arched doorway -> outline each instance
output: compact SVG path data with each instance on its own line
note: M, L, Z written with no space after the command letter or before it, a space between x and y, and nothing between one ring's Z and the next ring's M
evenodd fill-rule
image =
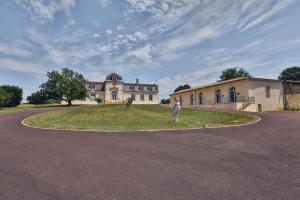
M221 91L219 88L217 91L216 89L215 96L215 102L217 103L221 103Z
M231 87L229 91L230 102L236 102L237 100L236 91L235 87Z

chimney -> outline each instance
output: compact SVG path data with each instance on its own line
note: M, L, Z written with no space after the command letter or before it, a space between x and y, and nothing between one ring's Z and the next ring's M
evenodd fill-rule
M139 84L139 79L136 79L136 84Z

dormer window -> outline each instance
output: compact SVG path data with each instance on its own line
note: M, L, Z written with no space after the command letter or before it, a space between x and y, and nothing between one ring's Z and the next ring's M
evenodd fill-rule
M107 82L108 81L115 81L113 82L118 81L122 81L122 77L119 75L115 73L112 73L110 74L106 77Z

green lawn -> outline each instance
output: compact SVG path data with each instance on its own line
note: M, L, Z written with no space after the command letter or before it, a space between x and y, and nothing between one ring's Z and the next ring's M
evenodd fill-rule
M52 107L61 106L58 104L46 104L40 105L26 104L22 104L16 107L8 107L0 109L0 115L10 114L14 113L18 113L27 111L31 111L34 110L47 108Z
M33 116L25 120L26 124L37 127L46 128L72 129L85 130L103 130L107 131L124 130L138 130L161 129L193 128L199 128L206 124L210 127L225 125L233 125L254 122L257 117L237 113L215 112L196 109L183 109L179 116L180 121L176 123L170 121L171 108L155 105L134 105L128 109L123 105L107 105L105 106L101 105L99 106L85 106L75 107Z

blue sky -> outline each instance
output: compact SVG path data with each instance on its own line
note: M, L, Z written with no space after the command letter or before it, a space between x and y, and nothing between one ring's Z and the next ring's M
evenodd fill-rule
M0 5L0 84L20 85L24 90L24 96L36 91L39 85L46 80L46 72L52 70L59 70L63 67L71 68L83 74L88 80L97 81L103 80L107 74L114 71L120 73L126 81L131 82L138 78L143 82L149 83L154 82L160 85L161 97L165 97L178 85L187 83L193 86L213 82L218 79L221 71L228 67L239 66L244 68L256 77L277 78L282 69L295 65L300 65L300 1L293 0L159 0L32 0L1 0Z

